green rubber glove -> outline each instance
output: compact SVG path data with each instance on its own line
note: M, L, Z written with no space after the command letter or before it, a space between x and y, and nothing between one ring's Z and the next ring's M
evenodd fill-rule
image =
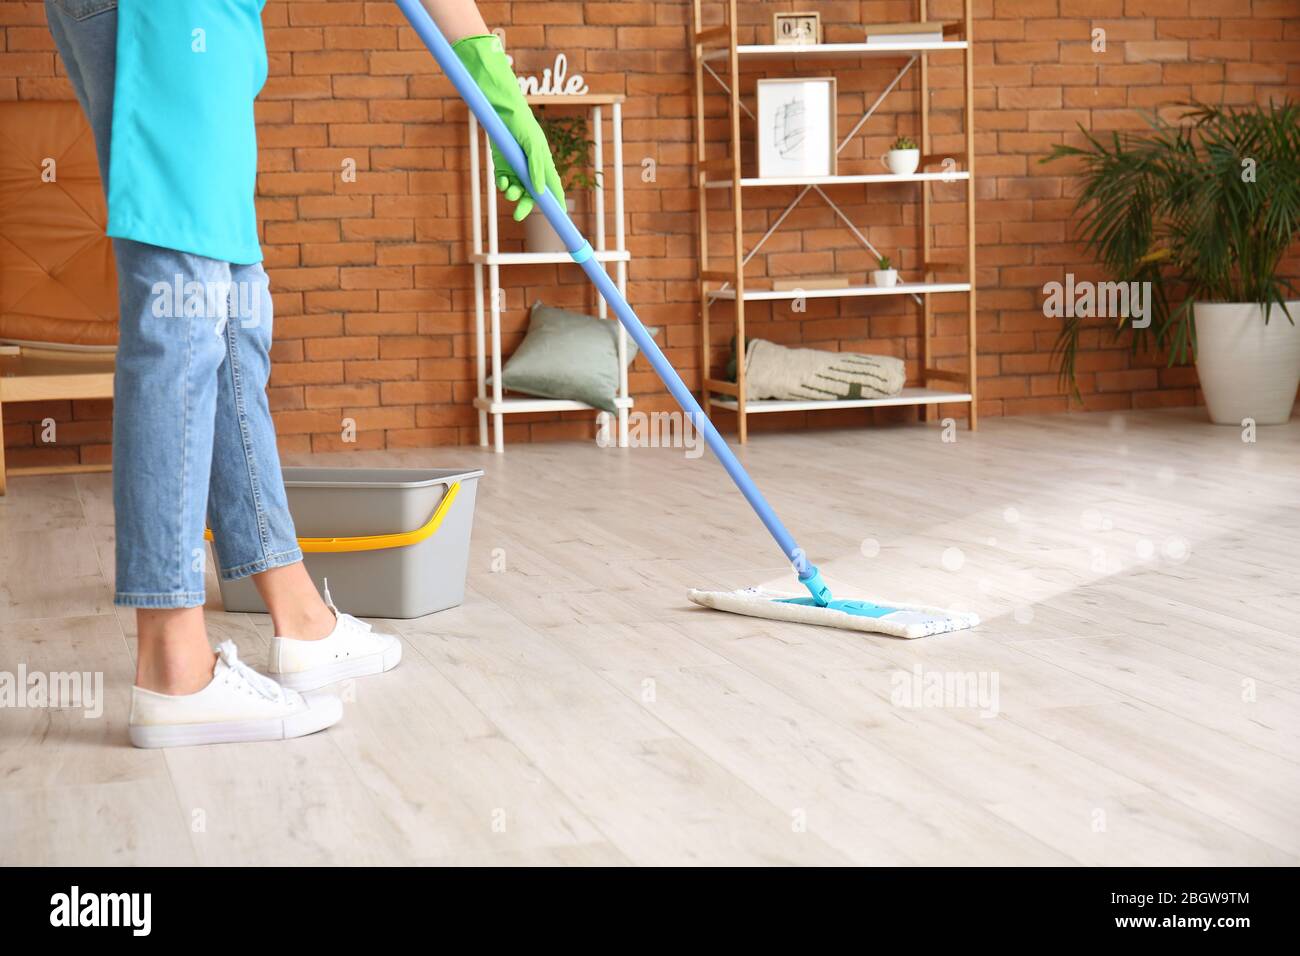
M453 45L454 51L507 128L520 144L528 163L528 173L534 184L547 188L563 207L565 203L564 192L545 135L520 91L518 83L497 36L490 34L463 38ZM536 203L493 142L491 149L497 185L509 201L517 203L512 217L521 222L533 209Z

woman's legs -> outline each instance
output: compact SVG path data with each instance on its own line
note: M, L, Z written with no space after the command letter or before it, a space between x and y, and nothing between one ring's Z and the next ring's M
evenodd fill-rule
M219 328L226 323L221 304L208 305L209 291L219 304L219 290L230 282L228 263L123 239L113 240L119 277L120 321L114 387L114 502L116 525L116 603L123 606L158 609L200 607L204 604L206 547L203 539L218 397L217 377L226 355Z
M138 609L136 613L137 629L137 664L135 686L161 694L182 695L197 693L212 680L215 657L207 638L202 607L178 609Z
M221 576L228 581L250 575L269 609L277 635L308 639L324 638L334 627L334 618L305 570L285 494L274 430L265 389L269 378L273 312L267 276L260 264L231 266L230 320L221 332L227 356L219 373L215 432L208 509Z
M187 308L183 292L229 281L227 264L126 240L115 240L121 307L120 334L115 377L114 451L114 501L116 525L116 603L137 608L137 686L159 693L177 695L194 693L211 681L215 659L203 625L205 543L203 533L217 394L215 378L225 356L215 329L219 321L207 309Z
M254 575L253 581L271 615L276 635L304 640L315 640L326 637L335 628L336 618L324 602L301 561Z

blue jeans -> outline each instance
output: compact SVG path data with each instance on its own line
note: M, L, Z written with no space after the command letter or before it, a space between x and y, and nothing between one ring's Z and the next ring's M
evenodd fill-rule
M113 239L119 283L120 331L114 383L113 474L116 533L116 604L144 608L200 607L205 602L205 517L212 530L220 574L228 581L302 560L286 502L273 425L265 390L270 370L272 311L267 277L260 264L239 265L124 239ZM117 34L116 0L45 0L50 28L77 96L92 126L102 179L107 183L111 142Z

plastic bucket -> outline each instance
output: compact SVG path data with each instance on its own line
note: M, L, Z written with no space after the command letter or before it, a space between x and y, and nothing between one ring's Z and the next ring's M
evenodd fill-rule
M298 468L283 469L287 497L308 571L317 583L328 577L332 597L341 610L361 617L414 618L459 605L463 601L477 482L483 470L429 469ZM221 597L226 611L263 613L267 610L249 576L235 581L220 580Z

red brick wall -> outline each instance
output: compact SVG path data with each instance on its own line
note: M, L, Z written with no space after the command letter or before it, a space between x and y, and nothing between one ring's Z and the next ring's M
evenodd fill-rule
M391 2L271 2L264 11L271 75L258 106L261 170L258 202L276 305L276 363L271 393L284 450L423 446L477 441L473 394L471 270L464 264L468 240L465 112ZM1138 125L1136 110L1188 99L1247 103L1283 93L1300 94L1300 2L1279 0L976 0L980 408L986 416L1067 410L1049 354L1058 323L1041 315L1041 285L1068 272L1097 277L1071 238L1072 179L1066 166L1037 164L1054 142L1077 137L1076 123L1097 131ZM624 92L632 301L645 321L665 328L662 344L689 382L698 381L695 197L692 181L691 71L687 40L691 6L684 2L483 2L487 22L503 28L519 69L537 73L561 50L596 92ZM802 313L751 311L751 334L836 348L880 349L916 360L915 313L903 304L821 301ZM1195 374L1114 346L1100 328L1088 333L1079 364L1086 408L1115 409L1194 403ZM6 408L6 437L11 463L105 457L109 410L104 402ZM71 99L44 23L42 3L0 2L0 98ZM824 209L807 203L769 245L771 274L867 270L867 258ZM901 185L834 194L879 246L899 251L904 271L917 265L915 206L902 202L914 187ZM773 9L819 8L829 39L847 36L854 21L909 18L912 0L741 4L743 29L766 37ZM526 304L539 297L562 304L593 305L581 275L569 267L537 267L515 275L505 325L507 349L522 337ZM916 86L908 78L867 127L868 136L844 155L842 169L863 168L897 133L915 130ZM936 149L960 150L959 59L934 61ZM510 419L508 441L590 435L589 414ZM893 72L871 66L855 73L840 68L842 131ZM936 349L943 362L960 362L964 318L960 296L939 310ZM939 244L958 245L965 231L959 203L936 204ZM644 407L666 402L654 376L639 362L631 379ZM776 194L747 211L746 229L761 235L783 196ZM59 447L39 447L33 423L49 415L62 423ZM957 19L960 0L931 0L933 18ZM865 422L867 413L810 416L815 423ZM1094 27L1107 30L1107 50L1093 53L1089 38ZM355 445L339 439L345 416L358 423ZM345 157L358 163L355 184L338 175ZM644 158L656 161L656 181L641 181ZM799 423L771 416L755 422L771 428ZM727 248L719 230L714 252Z

